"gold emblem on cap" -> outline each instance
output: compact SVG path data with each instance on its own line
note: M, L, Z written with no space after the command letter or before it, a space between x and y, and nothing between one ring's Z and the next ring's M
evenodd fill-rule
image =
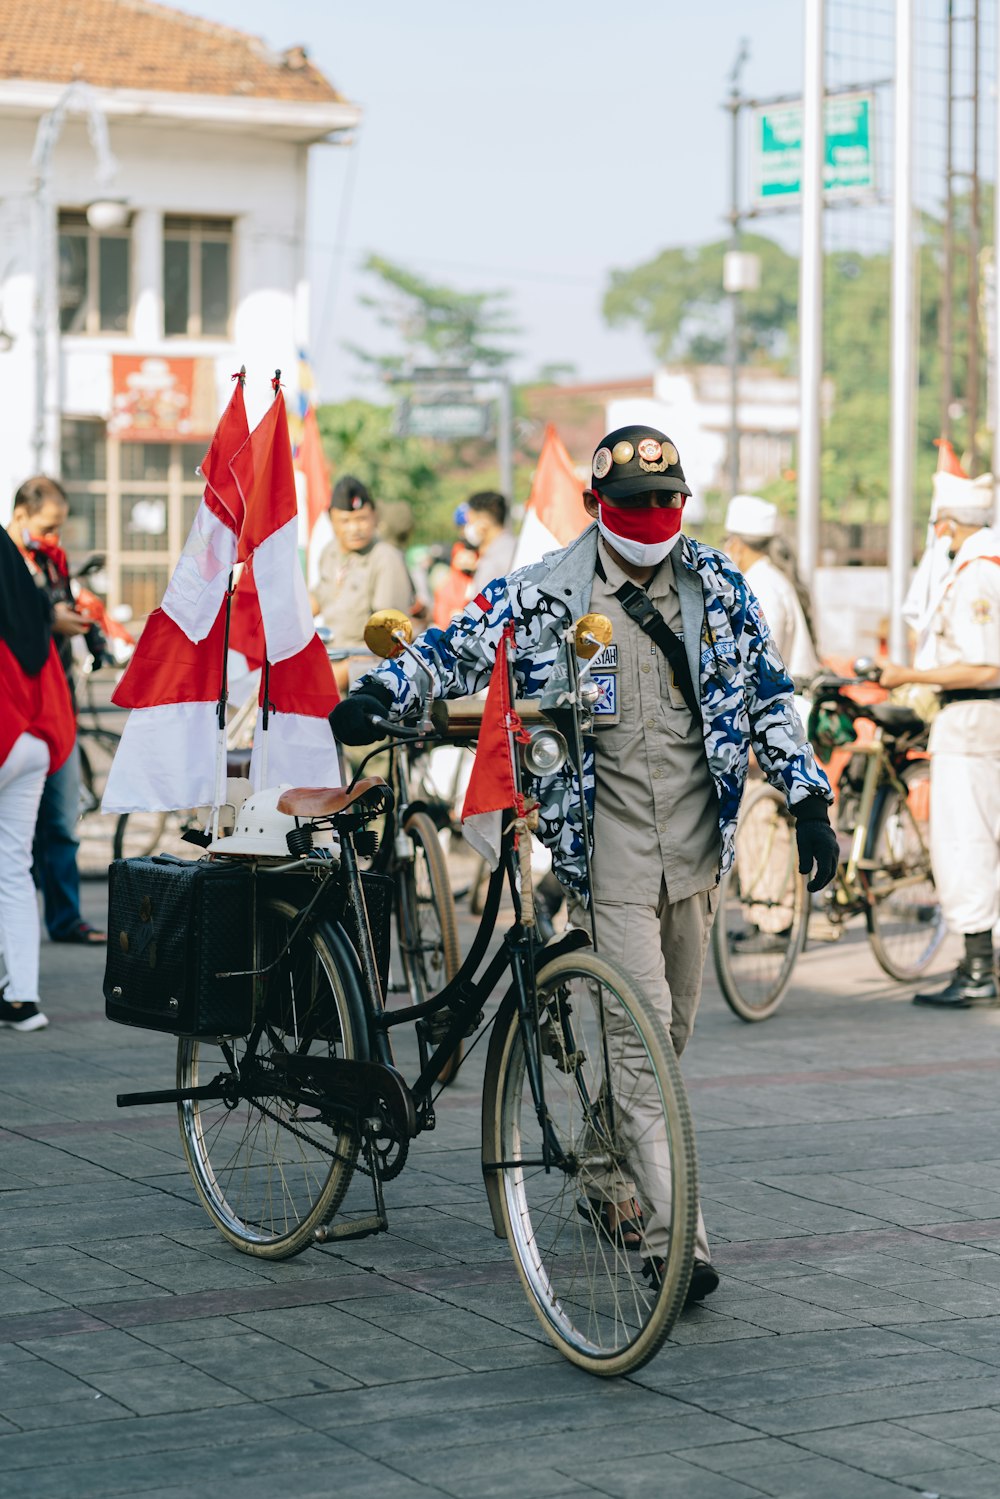
M608 473L612 466L612 453L607 447L601 447L594 455L592 467L593 476L598 479L603 479Z
M671 442L668 441L662 444L662 451L663 455L666 459L668 465L672 466L679 463L679 455L677 450Z
M631 461L635 451L633 446L627 439L617 442L611 452L611 456L615 464L623 465Z
M653 438L645 438L638 443L637 450L640 459L650 462L655 462L661 457L662 451L660 442Z

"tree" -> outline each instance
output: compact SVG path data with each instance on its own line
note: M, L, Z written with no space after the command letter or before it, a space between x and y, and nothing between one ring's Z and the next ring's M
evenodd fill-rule
M718 363L726 359L728 321L723 280L723 261L730 242L721 240L703 246L663 250L654 260L627 271L613 271L603 305L605 319L613 328L637 321L651 340L655 354L663 360L696 363ZM772 240L751 234L742 239L740 247L761 257L761 289L741 296L741 358L745 362L786 358L797 319L797 261Z
M370 254L363 268L377 281L377 290L361 297L362 304L374 310L381 325L398 333L403 350L388 355L376 354L351 346L351 352L366 364L387 373L403 373L420 363L467 368L484 372L504 368L515 352L502 343L520 330L508 319L508 292L465 292L432 283L381 256Z
M823 434L823 511L831 519L858 522L887 519L889 474L891 258L888 252L837 251L826 255L824 265L824 369L833 386L833 408ZM684 363L722 362L728 357L721 270L726 240L692 249L674 248L631 270L613 272L604 303L605 317L612 326L634 321L646 332L658 357ZM914 504L918 524L927 516L940 420L940 380L939 314L943 279L941 223L925 215L919 257L917 452ZM746 236L743 247L761 256L761 291L741 295L742 363L766 362L794 374L797 351L798 260L763 236ZM952 349L956 391L964 390L968 366L968 205L957 202L955 221L955 304ZM785 478L767 491L785 510L794 508L796 483ZM970 444L967 419L959 419L954 436L959 446ZM989 223L989 203L985 194L980 222Z

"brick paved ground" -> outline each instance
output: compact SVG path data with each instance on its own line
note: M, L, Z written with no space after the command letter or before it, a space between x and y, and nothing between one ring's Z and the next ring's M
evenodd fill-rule
M797 986L776 1019L753 1028L734 1020L711 985L685 1066L699 1130L704 1209L724 1284L709 1304L684 1316L659 1357L631 1380L601 1383L570 1368L544 1341L518 1288L506 1246L491 1235L477 1159L478 1070L474 1065L447 1098L437 1133L418 1143L406 1173L388 1188L392 1234L274 1265L242 1258L218 1237L193 1199L170 1110L117 1115L113 1096L120 1087L170 1084L173 1043L111 1027L102 1019L99 955L73 948L43 948L47 1033L0 1036L0 1499L69 1499L124 1495L178 1499L215 1495L415 1499L419 1496L666 1496L670 1499L888 1499L916 1493L962 1499L1000 1495L1000 1012L944 1016L913 1010L907 992L883 980L860 940L806 954ZM102 887L89 886L90 915L100 915Z

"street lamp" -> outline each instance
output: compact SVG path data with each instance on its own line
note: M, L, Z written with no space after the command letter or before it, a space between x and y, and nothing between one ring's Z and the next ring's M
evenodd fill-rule
M35 289L33 329L35 349L35 403L33 441L35 470L40 472L46 464L46 408L50 363L50 342L54 321L50 316L54 276L53 257L52 207L50 197L52 156L68 112L75 108L86 115L89 135L97 160L95 176L97 187L107 190L117 173L118 164L110 150L106 119L100 108L94 89L78 79L65 88L52 110L40 118L32 158L32 192L35 228ZM87 223L99 231L123 227L129 217L126 200L104 194L87 206Z

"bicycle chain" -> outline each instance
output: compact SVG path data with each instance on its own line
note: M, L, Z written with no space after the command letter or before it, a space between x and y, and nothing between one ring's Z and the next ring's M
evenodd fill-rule
M247 1101L253 1104L261 1114L270 1119L297 1137L338 1162L350 1166L372 1179L374 1173L357 1159L353 1161L343 1156L335 1149L324 1145L312 1136L269 1109L258 1100L248 1097Z

